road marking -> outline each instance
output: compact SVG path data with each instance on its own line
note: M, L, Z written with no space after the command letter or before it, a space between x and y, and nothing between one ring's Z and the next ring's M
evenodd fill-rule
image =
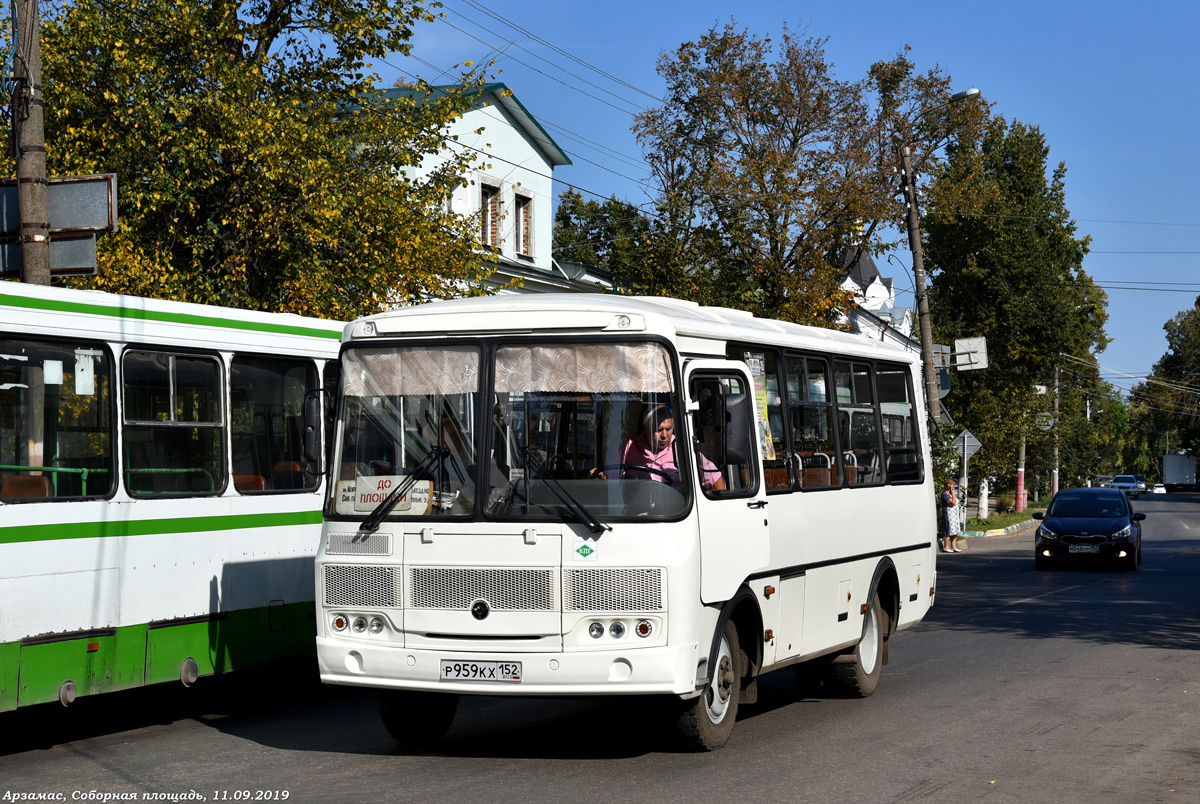
M1079 588L1083 588L1092 584L1080 584L1074 586L1066 587L1061 589L1049 591L1042 594L1012 602L1008 606L1014 606L1034 601L1044 597Z

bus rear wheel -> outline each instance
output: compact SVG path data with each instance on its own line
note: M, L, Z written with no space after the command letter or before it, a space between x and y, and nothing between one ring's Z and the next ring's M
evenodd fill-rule
M710 672L710 679L699 696L686 701L677 721L677 729L686 746L695 750L712 751L723 747L730 738L736 719L741 688L740 648L737 631L733 622L727 620L720 639L715 666Z
M390 736L406 750L427 752L440 746L455 717L459 698L457 694L390 690L381 690L378 694L378 709L383 723Z
M875 595L868 607L864 620L862 637L852 653L840 657L832 664L830 680L851 697L868 697L876 690L881 675L883 660L883 641L886 620L878 596Z

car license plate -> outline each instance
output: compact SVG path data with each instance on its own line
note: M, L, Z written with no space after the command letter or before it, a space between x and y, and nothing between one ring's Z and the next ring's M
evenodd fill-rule
M440 678L444 681L478 681L520 683L522 676L522 662L485 662L475 661L441 660L440 665Z
M1069 545L1069 553L1098 553L1100 548L1096 545L1084 544L1079 544L1075 545Z

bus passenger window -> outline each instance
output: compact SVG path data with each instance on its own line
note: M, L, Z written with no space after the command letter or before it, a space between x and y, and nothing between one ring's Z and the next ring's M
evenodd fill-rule
M213 357L153 352L128 351L123 358L124 418L124 473L126 486L131 495L202 495L219 493L226 484L222 447L223 435L220 364Z
M886 457L886 481L890 483L918 481L922 478L922 458L916 429L917 423L913 410L908 371L902 366L880 363L876 370L876 383L883 426L882 432Z
M788 409L792 431L793 459L801 490L840 487L844 457L838 453L834 439L833 410L827 391L827 362L822 358L788 355L787 362L788 390Z
M285 490L308 491L316 488L320 477L303 471L303 405L306 394L317 389L318 378L316 367L308 360L237 356L231 361L230 378L232 460L237 490L242 493Z
M834 365L837 382L837 396L839 431L846 468L848 485L870 485L883 483L884 459L877 422L870 366L862 363L839 362Z
M0 498L6 502L75 499L109 496L114 484L113 446L115 442L112 399L111 360L101 344L10 338L0 338Z

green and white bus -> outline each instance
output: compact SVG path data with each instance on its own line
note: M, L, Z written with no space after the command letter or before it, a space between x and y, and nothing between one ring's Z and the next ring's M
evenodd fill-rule
M755 701L759 675L788 666L867 696L876 689L893 634L920 621L934 602L936 549L935 499L917 356L861 337L662 298L549 294L436 302L362 319L348 325L324 536L317 558L318 662L326 683L378 688L384 725L400 741L426 747L449 731L461 695L641 695L672 700L680 732L697 748L716 749L729 739L739 704Z
M286 656L313 656L313 558L319 541L324 479L303 457L305 437L319 455L322 389L335 364L343 323L0 281L0 710L170 681L192 684L198 677ZM318 429L305 433L305 405Z

